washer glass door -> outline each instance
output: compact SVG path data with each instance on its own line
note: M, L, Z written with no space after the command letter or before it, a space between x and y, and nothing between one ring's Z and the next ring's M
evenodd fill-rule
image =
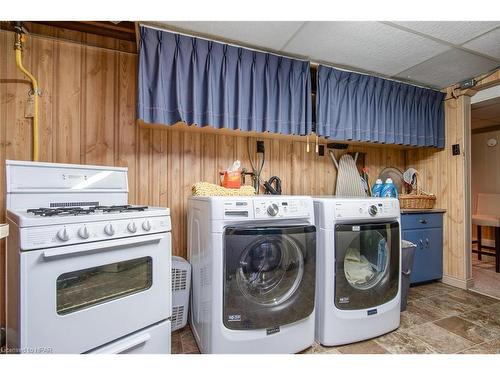
M399 262L400 246L399 223L396 221L387 223L372 223L368 224L350 223L335 225L335 304L337 308L347 310L362 309L376 307L393 299L397 295L399 284Z
M289 226L287 227L272 227L258 228L234 227L226 228L224 236L225 247L224 252L225 269L224 282L224 324L230 329L245 329L268 328L293 322L306 317L312 312L314 305L315 253L315 226Z

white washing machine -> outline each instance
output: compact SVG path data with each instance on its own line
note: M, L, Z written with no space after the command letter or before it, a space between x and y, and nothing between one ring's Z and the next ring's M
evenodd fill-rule
M331 346L347 344L372 338L397 329L400 322L401 247L400 234L400 215L399 200L392 198L355 198L315 197L314 201L318 248L317 255L316 312L316 338L322 345Z
M316 233L313 204L311 197L291 196L258 196L254 197L190 197L188 205L188 254L192 269L192 286L190 323L194 335L202 353L295 353L312 345L314 341L314 314L316 255Z

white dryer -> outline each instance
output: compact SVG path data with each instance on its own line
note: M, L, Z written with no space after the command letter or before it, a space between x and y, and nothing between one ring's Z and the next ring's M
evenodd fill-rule
M317 255L316 314L316 338L322 345L331 346L347 344L375 337L396 329L400 322L401 247L400 242L400 215L399 200L391 198L355 198L315 197L314 201L318 248Z
M192 267L191 328L202 353L295 353L312 345L314 341L314 301L315 297L316 237L313 203L311 197L291 196L258 196L254 197L191 197L188 204L188 256Z

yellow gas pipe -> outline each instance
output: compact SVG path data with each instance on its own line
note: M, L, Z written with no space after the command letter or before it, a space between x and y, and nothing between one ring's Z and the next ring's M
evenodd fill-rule
M34 76L28 71L24 67L22 63L22 45L24 41L25 36L20 32L16 31L16 37L14 46L15 52L16 64L19 70L22 72L31 80L34 98L34 102L33 131L33 161L39 161L39 139L38 135L39 131L38 126L38 100L39 92L38 83Z

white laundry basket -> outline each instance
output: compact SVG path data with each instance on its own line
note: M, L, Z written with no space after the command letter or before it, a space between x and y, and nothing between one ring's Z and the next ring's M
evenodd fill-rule
M173 331L177 330L185 326L187 322L189 299L191 272L191 266L183 257L173 256L172 259L172 322L171 326Z

